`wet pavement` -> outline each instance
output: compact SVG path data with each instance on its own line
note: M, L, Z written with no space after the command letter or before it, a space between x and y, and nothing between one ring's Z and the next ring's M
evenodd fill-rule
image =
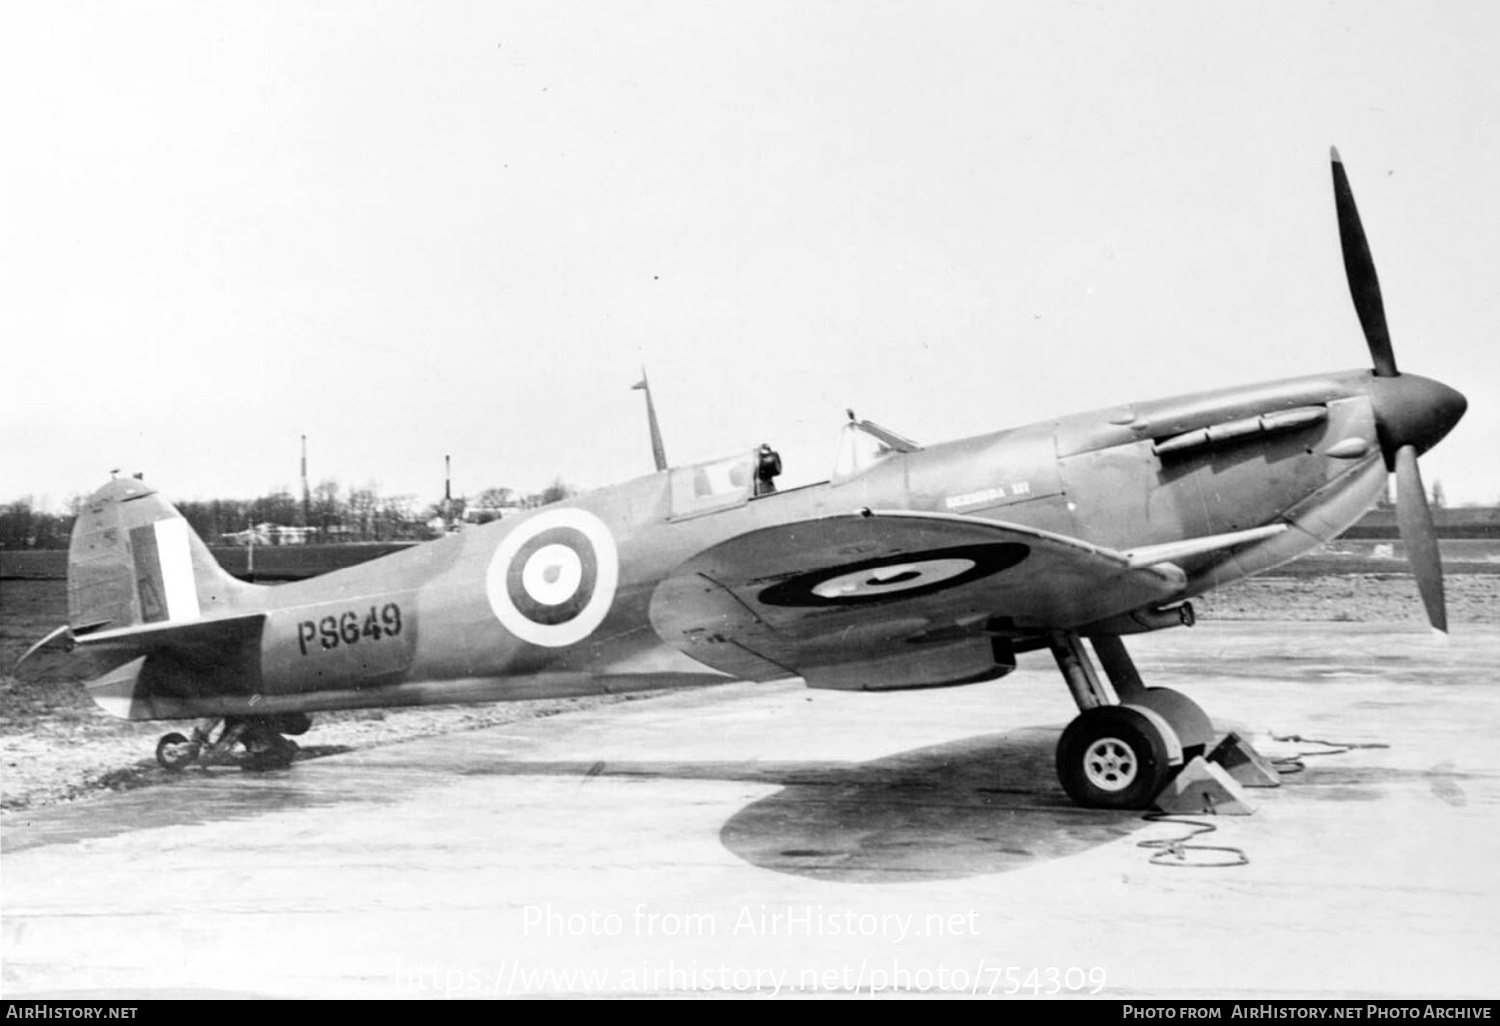
M169 784L0 818L3 995L465 997L519 994L1077 993L1117 997L1496 997L1500 978L1500 627L1467 627L1443 644L1424 630L1361 624L1212 624L1135 639L1131 646L1147 682L1180 688L1275 757L1307 756L1279 790L1253 792L1255 817L1213 819L1217 831L1188 843L1243 851L1248 865L1228 867L1226 852L1191 848L1157 866L1140 841L1186 836L1193 828L1071 807L1052 775L1053 743L1074 709L1049 657L1033 653L1010 678L960 689L868 695L807 691L799 685L731 685L301 762L288 771L256 775L228 768L189 772ZM1341 750L1287 736L1375 746Z

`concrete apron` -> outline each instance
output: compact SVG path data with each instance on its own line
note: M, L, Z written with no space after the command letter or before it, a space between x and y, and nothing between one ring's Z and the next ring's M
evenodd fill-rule
M798 685L734 685L303 762L286 771L253 776L228 768L191 772L165 786L3 817L3 996L209 996L470 997L519 994L1097 993L1112 997L1494 997L1500 990L1500 731L1500 628L1463 627L1444 645L1423 630L1379 625L1209 623L1131 641L1146 683L1178 687L1273 758L1332 749L1308 742L1273 742L1271 734L1386 745L1312 757L1277 790L1256 790L1257 816L1212 820L1218 831L1187 842L1241 850L1249 865L1215 868L1224 853L1182 849L1178 865L1156 865L1140 841L1187 836L1193 828L1071 807L1052 774L1053 743L1075 709L1047 653L1034 653L1006 680L951 690L872 695L809 691Z

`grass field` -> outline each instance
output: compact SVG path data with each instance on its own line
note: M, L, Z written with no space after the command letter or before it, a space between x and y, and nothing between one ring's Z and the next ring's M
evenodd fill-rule
M245 547L214 547L210 549L216 560L229 572L240 578L268 581L301 579L365 562L411 546L404 543L349 543L336 545L260 546L252 550ZM21 550L17 551L0 551L0 579L62 580L67 575L67 550Z

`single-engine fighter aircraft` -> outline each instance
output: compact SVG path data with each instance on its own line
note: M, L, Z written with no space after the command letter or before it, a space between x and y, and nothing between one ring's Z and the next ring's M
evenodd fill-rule
M50 636L93 664L88 691L105 710L127 719L202 719L191 735L166 734L157 755L169 767L228 751L248 766L286 765L315 711L530 698L802 677L810 688L878 690L953 686L1004 677L1024 651L1050 650L1080 710L1057 744L1057 772L1066 794L1085 807L1146 808L1188 758L1215 744L1212 721L1185 695L1143 685L1121 639L1126 635L1192 623L1191 597L1290 560L1350 527L1397 476L1399 524L1432 625L1446 630L1441 565L1416 457L1446 435L1467 408L1463 395L1437 381L1397 372L1373 262L1337 151L1331 165L1346 273L1374 366L1112 407L926 447L851 414L828 482L778 491L779 458L767 447L647 476L305 581L270 587L245 583L226 574L177 511L141 480L114 479L91 496L71 535L68 625Z

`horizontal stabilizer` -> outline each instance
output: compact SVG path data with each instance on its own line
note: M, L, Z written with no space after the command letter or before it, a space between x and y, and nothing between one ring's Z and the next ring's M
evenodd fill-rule
M17 665L18 674L24 662L26 679L83 679L92 698L108 713L130 719L160 718L160 710L188 696L248 694L259 688L259 645L266 614L256 613L181 623L152 623L107 630L100 627L59 628L30 649Z
M16 662L13 667L14 671L19 672L24 664L38 653L56 648L67 649L71 647L72 641L72 631L66 624L55 629L39 641L32 645Z
M251 640L258 640L266 617L266 613L258 612L251 614L179 623L172 622L143 624L112 630L98 630L81 634L73 631L73 641L79 647L103 650L126 657L148 654L161 649L170 649L181 654L211 654Z
M55 629L25 652L9 671L21 680L30 681L92 680L111 671L120 664L122 657L112 657L112 653L105 649L85 649L77 644L76 637L79 631L66 625ZM91 629L101 625L89 625Z
M205 697L250 697L260 691L260 640L266 618L264 612L244 615L179 623L142 624L113 630L98 630L73 637L73 659L85 658L89 668L87 690L96 703L108 713L130 719L159 719L170 715L183 716Z

